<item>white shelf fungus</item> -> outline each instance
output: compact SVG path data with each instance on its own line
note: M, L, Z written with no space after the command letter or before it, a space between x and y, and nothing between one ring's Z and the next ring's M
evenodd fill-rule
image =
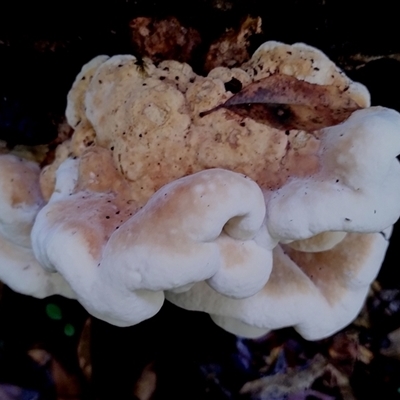
M385 255L391 228L400 215L400 168L396 157L400 152L400 116L396 111L380 107L369 107L369 94L365 87L350 80L320 51L304 44L286 45L276 42L266 42L242 68L216 68L206 77L196 75L188 65L174 61L165 61L156 66L146 59L142 67L133 56L97 57L83 67L68 95L67 120L75 130L72 138L59 146L53 163L43 168L8 154L0 157L0 278L18 292L40 297L56 293L77 298L92 315L119 326L135 325L157 313L165 298L183 308L208 312L219 326L240 336L257 337L271 329L292 326L310 340L328 336L348 324L358 313ZM222 107L206 113L234 96L227 88L232 80L243 87L276 74L287 75L310 84L336 88L332 92L347 96L359 109L341 123L311 132L294 129L283 131Z

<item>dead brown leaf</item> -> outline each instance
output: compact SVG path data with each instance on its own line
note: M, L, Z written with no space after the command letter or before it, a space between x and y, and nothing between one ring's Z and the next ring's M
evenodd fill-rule
M134 395L140 400L151 400L156 389L157 380L157 376L154 367L154 362L147 364L143 370L141 375L135 385L134 390Z
M230 29L219 38L211 44L205 59L205 69L207 72L217 67L222 66L231 68L240 65L249 59L250 55L248 51L250 37L254 35L262 32L261 28L262 22L260 17L252 18L254 17L247 16L242 21L238 30Z
M350 383L349 376L343 373L336 368L331 364L326 365L326 372L329 377L331 381L329 387L337 386L338 387L343 399L348 400L356 400Z
M57 400L80 400L82 395L81 383L79 377L74 373L66 370L66 368L56 359L44 349L37 348L29 350L28 355L41 366L47 365L55 385L57 396Z
M389 346L386 348L382 348L380 351L382 355L393 358L398 359L400 359L400 328L399 328L390 333L389 332L388 338L390 342Z
M85 323L82 331L78 345L77 352L78 359L80 367L86 379L90 382L92 375L91 348L91 318L88 318Z
M246 395L255 400L257 399L288 398L297 393L307 391L318 377L319 378L324 372L327 365L327 361L322 355L317 354L311 362L308 368L296 368L284 373L279 373L274 375L268 376L252 381L246 383L240 391L240 395Z
M341 123L345 120L355 111L361 107L344 91L339 90L336 86L312 84L287 75L275 74L255 82L247 86L223 104L211 110L204 112L201 117L221 108L225 108L232 111L241 116L250 118L260 123L266 124L278 129L285 130L295 129L308 131L312 131Z
M168 17L164 19L160 19L149 17L137 17L130 22L129 25L131 32L131 38L135 53L137 56L150 58L155 63L165 60L176 60L182 62L191 62L194 52L201 42L200 34L193 28L183 26L176 17Z
M367 364L371 362L374 356L371 350L361 344L359 340L359 333L354 330L349 330L338 333L331 338L331 344L328 350L330 361L337 369L349 376L353 373L354 367L357 361Z

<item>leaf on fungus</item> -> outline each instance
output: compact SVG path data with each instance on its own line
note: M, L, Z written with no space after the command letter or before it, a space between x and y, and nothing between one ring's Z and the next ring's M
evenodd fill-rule
M204 116L221 108L225 108L232 111L241 116L250 118L260 123L266 124L278 129L285 130L296 129L308 131L312 131L341 123L360 107L347 93L332 85L319 85L306 82L287 75L275 74L268 77L252 83L244 88L224 103L211 110L201 113Z

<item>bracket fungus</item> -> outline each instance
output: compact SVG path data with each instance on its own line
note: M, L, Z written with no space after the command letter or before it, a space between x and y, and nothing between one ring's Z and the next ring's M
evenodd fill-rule
M98 56L83 67L68 94L67 120L74 130L73 136L58 147L54 161L43 168L9 155L0 156L0 278L18 291L40 297L56 293L76 298L93 315L118 326L134 325L156 314L166 299L183 308L207 312L218 325L235 334L256 338L271 329L292 326L307 339L319 339L336 332L357 316L385 255L391 228L400 215L400 167L396 157L400 152L400 114L390 109L370 106L369 92L363 85L353 82L320 51L304 44L287 45L268 41L240 68L216 67L206 77L196 75L188 64L167 60L156 65L146 59L140 62L132 55ZM36 271L34 278L23 266L29 264Z

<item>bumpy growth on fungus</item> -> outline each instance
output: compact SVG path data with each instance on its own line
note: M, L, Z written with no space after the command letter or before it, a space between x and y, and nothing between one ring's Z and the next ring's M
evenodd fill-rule
M40 170L35 164L7 155L0 156L0 231L1 279L20 292L41 296L57 293L77 298L92 315L119 326L134 325L158 312L165 298L183 308L207 312L219 326L236 334L255 338L270 330L291 325L309 340L325 337L346 325L356 316L384 258L392 225L400 215L400 167L396 157L400 152L400 114L390 109L370 106L367 88L350 80L321 51L303 44L288 45L267 41L241 68L216 67L206 77L196 75L188 64L168 60L155 65L147 59L140 63L131 55L97 57L84 66L68 95L67 120L74 130L72 138L58 146L54 162ZM25 263L35 271L36 287L26 279ZM278 92L274 84L265 89L269 77L284 86ZM289 120L276 119L283 110L291 115ZM305 115L311 115L313 130L309 128ZM262 87L263 97L252 97Z

